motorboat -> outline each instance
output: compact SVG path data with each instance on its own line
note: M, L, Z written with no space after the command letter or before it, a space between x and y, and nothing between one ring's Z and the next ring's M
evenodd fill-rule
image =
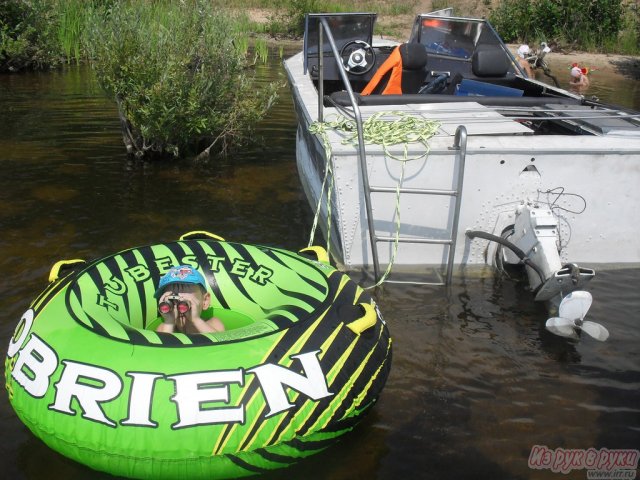
M334 261L347 271L371 273L375 284L385 281L448 284L453 275L490 272L513 265L523 265L536 299L557 307L571 292L582 291L597 269L640 266L638 207L640 203L640 113L562 89L528 77L487 19L455 17L451 9L417 15L406 43L374 38L375 13L307 14L303 50L284 61L298 121L296 155L300 179L319 226ZM576 293L571 331L579 330L587 300Z

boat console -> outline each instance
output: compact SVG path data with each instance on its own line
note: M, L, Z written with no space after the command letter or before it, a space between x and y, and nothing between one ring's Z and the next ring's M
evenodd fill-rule
M411 46L410 57L403 57L402 76L413 76L415 87L403 90L402 94L445 94L453 96L516 96L533 97L548 94L547 87L527 82L517 63L491 26L486 20L455 18L442 18L430 15L419 15L415 21L411 37L405 45ZM345 89L338 67L337 60L342 63L354 92L361 92L400 44L390 41L374 40L373 35L376 13L353 13L349 14L309 14L306 19L304 46L304 67L316 84L320 78L320 58L318 45L322 45L322 75L325 93L329 94ZM328 36L320 31L320 20L326 19L340 56L338 60L333 56ZM552 94L562 95L561 91Z

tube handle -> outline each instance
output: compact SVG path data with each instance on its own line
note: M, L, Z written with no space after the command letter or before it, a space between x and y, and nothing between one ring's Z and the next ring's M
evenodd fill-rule
M57 281L60 277L62 272L70 269L74 269L81 265L86 263L85 260L79 259L73 259L69 260L61 260L56 262L52 267L49 274L48 281L51 283Z
M329 257L326 249L320 246L311 246L306 248L299 250L299 253L303 255L314 259L320 262L328 264L330 263Z
M374 326L377 320L377 315L375 309L372 304L366 303L360 303L359 305L362 309L364 313L361 317L354 321L353 321L346 325L349 329L353 331L357 335L359 335L366 330Z
M195 239L212 239L220 241L225 241L225 239L217 235L207 231L201 230L196 231L191 231L184 234L179 238L180 241L184 240Z

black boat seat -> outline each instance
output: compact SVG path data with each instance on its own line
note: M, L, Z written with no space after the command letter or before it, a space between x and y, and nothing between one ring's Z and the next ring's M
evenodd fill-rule
M510 65L509 59L501 48L495 46L485 45L478 45L475 50L472 57L472 71L475 76L483 78L490 77L503 77L508 73Z

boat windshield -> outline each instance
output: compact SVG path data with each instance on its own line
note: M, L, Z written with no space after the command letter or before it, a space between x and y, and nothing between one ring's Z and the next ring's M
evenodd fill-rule
M343 13L339 14L307 14L305 21L304 48L305 56L305 72L310 58L318 58L318 36L321 18L326 18L328 24L336 44L338 51L340 51L344 45L352 41L357 40L363 41L371 45L373 36L373 31L374 25L377 15L372 13ZM332 51L326 35L323 35L323 52L328 54Z
M470 59L477 44L499 45L502 43L493 30L487 23L481 20L477 20L458 18L444 18L436 16L421 15L417 17L412 34L411 41L415 41L424 45L429 53L464 59Z

